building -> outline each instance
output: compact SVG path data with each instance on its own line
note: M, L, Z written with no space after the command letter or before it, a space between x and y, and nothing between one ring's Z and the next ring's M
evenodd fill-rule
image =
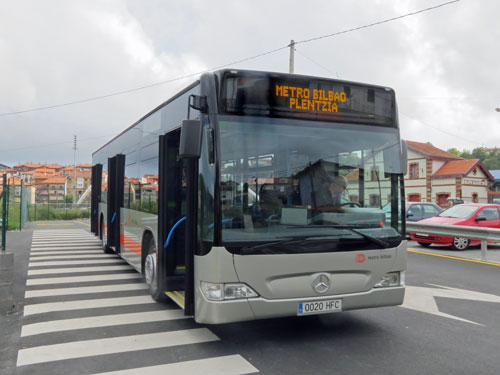
M493 177L484 165L479 159L465 159L425 143L407 141L408 147L408 173L405 177L405 185L406 197L408 201L416 201L433 202L443 207L449 207L448 198L459 198L469 202L487 203L489 187L493 181Z
M36 199L36 203L65 203L66 187L66 177L62 176L54 176L44 180L41 183L37 184Z
M0 164L0 171L2 174L5 170L10 169L10 167L1 163Z
M16 204L21 204L21 197L22 181L20 178L12 177L7 177L7 183L9 186L9 202ZM28 183L24 183L25 188L27 203L31 204L35 202L35 187ZM3 177L0 177L0 194L3 190Z
M490 190L488 194L488 202L491 203L500 203L500 170L489 170L494 179L493 183L490 187Z
M67 194L71 194L74 198L74 202L76 203L84 193L91 185L91 171L80 172L77 167L76 178L75 180L75 174L73 171L63 177L67 179ZM88 195L86 201L90 201L90 195Z

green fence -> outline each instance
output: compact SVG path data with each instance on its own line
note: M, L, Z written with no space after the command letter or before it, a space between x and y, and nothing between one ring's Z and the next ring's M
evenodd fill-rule
M7 179L4 174L2 181L2 191L1 200L2 214L0 219L0 223L3 232L7 230L21 230L24 226L27 220L28 208L28 197L26 188L23 181L14 183L13 179Z
M83 218L90 218L90 204L53 203L48 204L27 204L27 217L28 221L60 220L67 220Z
M63 203L35 203L29 203L28 193L23 181L19 182L19 180L15 181L4 174L1 185L0 208L2 212L0 215L0 226L2 230L2 248L6 237L4 233L8 230L22 230L28 221L62 220L81 219L85 219L90 218L90 203L81 204ZM35 199L33 195L30 199Z

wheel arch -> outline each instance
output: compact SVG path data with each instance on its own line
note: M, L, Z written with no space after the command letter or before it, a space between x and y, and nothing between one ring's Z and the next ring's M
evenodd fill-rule
M153 231L150 227L146 227L143 231L142 239L141 244L141 273L145 274L144 273L144 265L148 250L148 244L151 238L152 239L156 242L156 240L154 236Z

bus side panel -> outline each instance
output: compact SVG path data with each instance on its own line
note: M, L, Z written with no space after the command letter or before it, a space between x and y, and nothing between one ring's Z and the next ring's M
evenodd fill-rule
M138 271L141 272L142 252L142 239L145 230L149 230L153 235L156 244L159 246L156 241L157 216L143 212L125 208L121 208L121 217L122 219L120 235L121 246L121 256Z

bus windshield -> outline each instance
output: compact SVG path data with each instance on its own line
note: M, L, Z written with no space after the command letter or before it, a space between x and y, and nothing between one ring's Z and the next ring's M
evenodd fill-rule
M219 116L221 158L220 167L220 178L222 221L222 241L230 251L244 253L290 253L376 249L396 246L403 240L401 222L387 220L382 208L387 202L399 207L402 176L400 142L398 129L380 126L243 116Z

